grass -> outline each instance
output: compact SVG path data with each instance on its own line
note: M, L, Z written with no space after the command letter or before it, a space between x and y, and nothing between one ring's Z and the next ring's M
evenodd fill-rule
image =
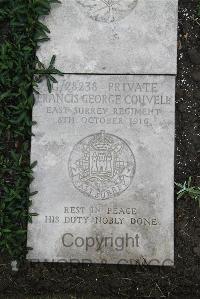
M194 186L191 185L192 180L192 176L191 178L190 176L187 182L185 180L184 184L176 183L176 184L179 189L179 191L177 193L177 199L179 200L181 198L186 196L191 198L193 200L197 202L200 208L200 187Z
M199 17L200 15L200 0L199 1L197 5L197 13Z
M52 5L60 2L56 0L0 0L0 24L8 28L6 36L0 45L0 252L10 256L13 259L23 258L26 253L26 246L27 222L31 220L34 214L28 213L28 209L31 204L31 198L36 192L30 194L29 185L33 179L32 170L36 163L30 164L30 145L32 121L32 108L34 104L34 99L33 90L37 90L38 83L45 78L50 92L51 92L52 84L56 81L52 74L62 74L54 68L55 60L55 56L53 56L48 67L45 67L38 59L35 54L39 43L47 41L49 32L48 28L40 22L40 17L44 16L49 14Z

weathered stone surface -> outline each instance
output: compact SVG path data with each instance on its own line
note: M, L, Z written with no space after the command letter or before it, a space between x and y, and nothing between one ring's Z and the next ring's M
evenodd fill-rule
M38 123L33 129L35 135L32 140L32 161L38 160L38 165L35 169L35 180L31 187L32 191L40 191L34 198L31 211L39 214L29 226L28 245L34 249L29 252L28 259L36 261L50 261L113 263L135 264L137 262L155 265L172 265L174 252L173 231L174 142L174 110L175 78L171 76L96 75L65 75L54 88L53 92L49 95L45 85L41 83L40 90L41 95L37 97L33 113L33 119Z
M53 54L57 54L57 65L64 73L77 73L138 74L176 74L177 46L177 12L178 0L121 0L117 1L105 0L63 0L61 5L56 6L51 15L46 19L46 23L51 31L51 40L43 44L38 52L38 56L44 61L48 62Z

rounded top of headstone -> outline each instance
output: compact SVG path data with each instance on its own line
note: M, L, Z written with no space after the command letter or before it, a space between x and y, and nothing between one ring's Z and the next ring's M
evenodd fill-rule
M138 0L76 0L77 3L82 7L83 11L87 16L96 21L106 23L110 23L119 21L129 15L136 6L138 2Z

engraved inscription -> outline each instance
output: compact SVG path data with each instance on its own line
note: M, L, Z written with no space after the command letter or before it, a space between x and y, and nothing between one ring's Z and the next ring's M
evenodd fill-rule
M134 80L134 77L128 76L129 80L119 82L119 77L116 82L108 78L107 80L102 79L101 81L94 77L90 79L82 76L79 80L69 79L60 80L56 85L55 83L51 94L41 93L36 97L36 101L49 119L53 118L55 125L64 127L62 129L74 126L81 127L84 125L93 127L104 126L123 128L124 127L132 129L136 127L148 127L150 131L158 124L162 126L166 126L166 116L170 111L172 107L174 99L173 94L168 90L164 90L162 82L154 80L149 81L149 79Z
M77 143L73 149L69 159L69 173L75 187L84 194L94 199L101 200L112 198L118 196L128 188L132 182L133 177L135 173L136 166L134 154L126 142L117 136L109 134L102 131L99 133L88 136Z
M92 19L99 22L110 23L114 22L119 21L124 18L131 13L134 8L136 7L138 0L76 0L77 3L82 7L85 14Z

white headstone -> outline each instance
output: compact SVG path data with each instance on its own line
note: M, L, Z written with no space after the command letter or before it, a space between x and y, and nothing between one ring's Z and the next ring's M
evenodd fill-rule
M46 24L51 29L50 41L42 44L41 49L37 55L44 61L48 62L50 58L53 54L57 54L57 64L60 69L67 73L78 73L141 74L176 74L177 46L177 12L178 0L81 0L63 0L61 6L57 6L46 20Z
M173 265L174 261L174 149L176 42L177 0L126 0L122 1L100 0L68 0L60 6L56 6L50 17L45 21L51 29L51 41L42 47L38 53L43 61L48 61L52 54L58 54L58 66L67 73L64 77L58 77L58 84L54 85L53 91L49 95L45 82L41 83L33 112L33 120L38 122L33 128L31 160L39 163L34 170L35 178L30 191L40 191L33 199L33 204L30 211L39 214L29 226L28 246L33 248L28 255L28 259L33 261L130 264L145 263L152 265Z

